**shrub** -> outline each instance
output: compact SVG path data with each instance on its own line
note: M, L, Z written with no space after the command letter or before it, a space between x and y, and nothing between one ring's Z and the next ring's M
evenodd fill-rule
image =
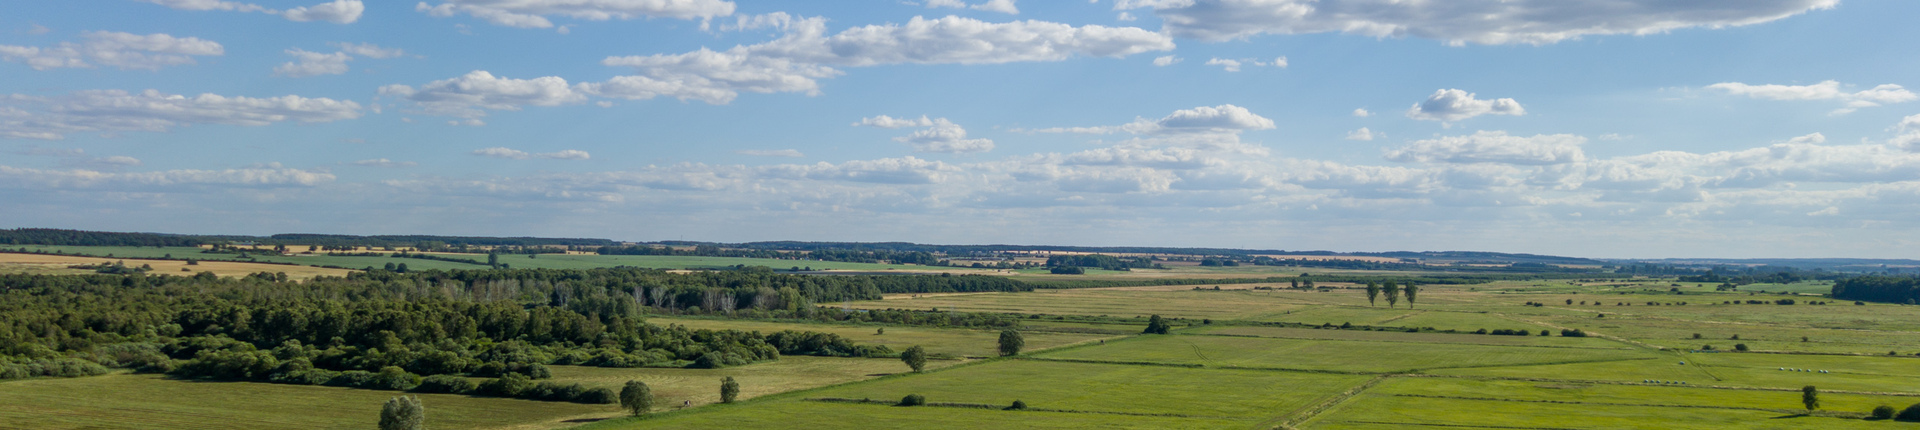
M924 396L917 394L909 394L903 398L896 406L922 406L926 404Z
M737 398L740 391L740 387L737 381L733 377L729 376L722 379L720 394L722 403L733 403Z
M1745 343L1735 344L1734 349L1737 351L1746 352L1744 351L1749 351L1749 348Z
M1028 409L1027 404L1020 400L1016 400L1005 410L1024 410Z
M1894 418L1896 411L1892 406L1882 405L1873 409L1870 414L1871 418L1882 420Z
M594 404L610 404L617 403L619 399L616 393L608 388L601 387L599 388L594 388L582 393L572 401L577 403Z
M1920 402L1907 407L1899 412L1894 418L1901 421L1920 421Z
M422 379L420 376L410 373L396 366L387 366L380 369L367 384L359 387L373 389L405 391L419 385Z
M906 364L915 372L919 372L924 368L926 361L926 353L923 347L916 345L909 348L900 355L900 359Z
M455 375L434 375L423 378L411 391L422 393L437 393L464 394L475 391L478 385L466 378Z
M409 396L404 396L391 399L385 403L382 409L378 426L379 430L421 430L425 428L424 407L418 398Z
M483 395L501 397L517 397L532 387L533 383L526 376L516 373L510 373L500 377L483 382L476 387L477 392Z

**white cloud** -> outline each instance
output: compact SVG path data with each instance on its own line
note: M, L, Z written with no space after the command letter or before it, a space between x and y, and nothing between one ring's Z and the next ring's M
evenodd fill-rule
M271 14L281 16L289 20L298 22L323 21L339 24L349 24L358 20L365 8L362 0L336 0L310 6L297 7L283 11L249 3L215 0L138 0L170 7L177 10L204 11L228 11Z
M30 24L28 29L24 31L31 35L41 35L49 33L52 31L50 28L34 23L36 24Z
M533 153L502 147L492 147L472 151L471 154L481 156L519 160L530 159L585 160L590 159L590 154L584 151L576 150L565 150L548 153Z
M1164 56L1153 58L1153 65L1162 67L1180 63L1182 59L1172 55Z
M1150 8L1164 21L1165 30L1174 36L1218 41L1267 34L1303 34L1337 32L1376 37L1416 37L1439 40L1452 44L1550 44L1589 35L1648 35L1688 28L1722 28L1770 22L1810 11L1835 7L1839 0L1756 0L1725 4L1706 2L1677 2L1658 0L1623 0L1599 2L1555 0L1465 0L1441 1L1307 0L1117 0L1115 10Z
M1482 131L1466 136L1452 136L1416 141L1404 147L1387 151L1386 159L1403 162L1442 163L1496 163L1530 165L1544 165L1582 162L1586 159L1581 147L1587 140L1583 137L1565 134L1547 135L1537 135L1529 137L1511 136L1502 131Z
M1221 66L1225 72L1240 72L1242 64L1239 60L1216 58L1211 58L1204 64L1211 66Z
M885 24L856 27L828 36L824 18L791 19L782 38L760 44L739 46L721 52L703 48L689 53L608 57L601 62L607 66L633 67L639 75L614 77L606 82L584 84L583 90L599 96L632 99L648 99L661 96L699 100L713 104L727 104L741 92L819 94L819 80L845 73L833 67L866 67L893 64L995 64L1017 62L1060 61L1076 56L1121 57L1145 52L1172 50L1172 38L1139 28L1089 25L1080 27L1043 21L1019 21L996 24L968 18L950 16L937 19L915 17L904 24Z
M219 56L224 54L224 49L219 43L192 37L177 37L160 33L141 35L127 33L98 31L83 33L81 43L63 42L53 47L40 47L0 45L0 59L12 62L23 62L37 70L48 70L58 68L92 68L98 65L129 69L157 70L169 66L195 64L194 56Z
M1204 64L1211 66L1221 66L1226 72L1237 72L1241 71L1243 65L1250 65L1260 67L1266 67L1270 66L1278 68L1284 68L1288 67L1288 60L1284 55L1270 60L1266 60L1251 58L1234 59L1212 58Z
M1413 105L1405 115L1414 119L1452 122L1487 114L1525 116L1525 109L1513 98L1504 98L1488 100L1475 99L1475 94L1456 89L1443 89L1437 91L1425 101Z
M405 54L403 50L386 48L371 44L329 43L342 50L332 53L319 53L296 48L285 51L289 55L294 56L296 61L285 63L273 69L276 76L303 77L345 74L349 69L348 63L356 55L364 57L380 59L397 57Z
M801 152L794 149L783 149L779 150L736 150L731 152L743 155L769 157L777 157L800 158L806 156Z
M355 161L350 164L358 166L388 168L398 168L411 167L418 164L410 161L398 162L383 158L376 159L368 159Z
M85 90L54 98L14 94L0 97L0 137L13 138L58 139L74 132L165 131L175 127L197 124L216 124L258 126L281 122L317 123L357 118L361 115L361 106L353 101L301 97L294 95L264 98L235 97L207 94L189 97L162 93L151 89L137 94L119 90Z
M1345 136L1345 140L1370 141L1375 139L1375 133L1365 127L1361 128L1350 132Z
M268 188L285 187L310 187L332 182L336 176L326 172L274 167L215 170L170 170L164 171L116 173L84 169L64 170L37 169L0 166L0 188L47 189L97 189L138 190L169 187L194 186L218 186Z
M1210 107L1197 107L1189 109L1178 110L1169 115L1151 123L1140 123L1130 124L1140 133L1156 134L1171 133L1195 133L1236 132L1244 130L1261 130L1274 128L1273 121L1253 113L1245 108L1229 104Z
M357 56L376 59L381 59L394 58L406 55L404 50L396 48L387 48L369 43L358 43L333 42L328 44L338 48L341 52Z
M863 119L851 125L891 129L907 127L928 127L904 136L895 138L894 141L912 144L918 152L942 153L974 153L990 151L996 147L991 139L969 139L964 128L944 118L930 119L924 115L918 119L902 118L895 118L885 115L880 115Z
M963 1L959 0L927 0L924 5L929 8L961 8L1018 15L1020 13L1015 4L1015 0L990 0L981 4L969 5Z
M428 114L469 118L486 116L485 110L517 110L524 106L554 106L583 103L587 100L586 95L574 89L562 78L550 76L531 79L516 79L497 77L486 71L477 70L455 78L431 82L418 88L398 84L381 87L378 92L384 96L397 96L412 102Z
M858 122L851 124L854 126L867 126L890 129L909 127L927 127L933 125L933 121L924 115L917 119L905 118L895 118L885 115L877 115L879 116L863 118Z
M1846 106L1833 112L1835 114L1845 114L1861 108L1880 106L1884 104L1902 103L1920 100L1920 96L1896 84L1883 84L1870 89L1851 93L1842 91L1837 81L1829 80L1815 84L1801 86L1769 84L1763 85L1752 85L1735 82L1727 82L1710 85L1706 88L1721 90L1733 95L1744 95L1757 99L1780 100L1833 100L1847 102Z
M282 16L290 20L299 22L314 21L324 21L339 24L349 24L357 21L365 9L364 4L359 0L335 0L330 2L315 5L308 7L296 7L283 12Z
M1362 108L1357 108L1352 112L1352 116L1357 117L1370 117L1374 114L1366 109Z
M320 53L296 49L287 49L286 54L296 57L296 61L285 63L274 68L275 75L293 77L305 77L321 75L336 75L346 73L349 69L347 62L351 60L351 56L343 52L327 53Z
M715 0L446 0L435 6L422 1L416 5L416 10L437 17L445 17L463 13L496 25L523 28L550 28L555 26L548 18L558 16L594 21L623 20L654 17L684 19L724 17L734 14L735 4L729 1Z

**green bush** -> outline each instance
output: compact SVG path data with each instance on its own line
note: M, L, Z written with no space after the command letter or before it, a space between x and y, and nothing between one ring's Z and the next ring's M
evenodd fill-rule
M601 387L591 389L584 392L574 399L573 401L577 403L592 404L612 404L618 402L618 396L614 391L608 388Z
M896 406L922 406L926 404L924 396L917 394L909 394L903 398Z
M499 397L519 397L521 393L530 389L534 385L527 376L516 373L509 373L498 378L489 380L478 385L477 392L483 395Z
M412 391L422 393L434 393L465 394L475 391L479 385L466 378L455 375L432 375L424 378Z
M1882 405L1873 409L1870 414L1871 418L1882 420L1894 418L1896 411L1892 406Z
M1005 410L1024 410L1028 409L1028 405L1020 400L1016 400Z
M1920 421L1920 402L1907 407L1899 412L1894 418L1901 421Z

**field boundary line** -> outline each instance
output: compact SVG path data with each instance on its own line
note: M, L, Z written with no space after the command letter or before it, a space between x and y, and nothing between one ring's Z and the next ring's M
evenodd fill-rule
M1261 428L1284 429L1291 429L1296 425L1302 424L1309 420L1358 395L1381 382L1398 375L1378 375L1372 379L1333 395L1318 403L1309 405L1258 424ZM1277 420L1280 422L1272 426L1267 425Z
M1456 342L1370 339L1346 339L1299 337L1269 336L1234 334L1208 333L1179 333L1183 335L1276 339L1284 339L1322 341L1368 342L1426 344L1447 345L1464 345L1498 347L1560 348L1567 349L1610 350L1616 351L1625 350L1635 350L1635 348L1621 348L1543 345L1516 345ZM1502 336L1500 335L1458 334L1464 336ZM1519 336L1506 336L1510 337L1521 337Z
M1658 351L1666 351L1667 348L1631 340L1624 338L1591 331L1581 330L1590 336L1602 338ZM1534 324L1560 330L1570 330L1569 328L1549 323L1534 321L1508 315L1504 313L1490 313L1493 315L1518 322Z
M1767 408L1732 406L1698 405L1687 405L1644 403L1585 402L1579 401L1541 400L1515 399L1484 397L1452 396L1414 394L1385 394L1390 396L1475 401L1497 401L1508 402L1606 406L1637 407L1686 408L1738 410L1793 414L1806 414L1812 416L1823 416L1849 418L1862 418L1866 414L1847 412L1821 411L1809 412L1805 410L1797 409Z
M1470 375L1415 374L1397 375L1404 377L1433 378L1449 378L1479 380L1497 380L1535 382L1580 383L1598 385L1642 386L1649 387L1709 389L1751 391L1792 392L1800 392L1800 388L1772 387L1754 387L1711 385L1676 385L1644 383L1627 381L1516 377ZM1821 389L1820 392L1827 393L1905 397L1920 397L1920 392L1881 392L1846 390L1835 390Z
M1625 361L1648 360L1657 360L1661 357L1644 357L1642 358L1600 359L1590 360L1575 360L1552 362L1509 364L1468 365L1411 369L1396 373L1420 373L1437 370L1462 369L1508 367L1537 366L1575 364L1598 363Z
M1398 316L1379 321L1371 324L1384 324L1418 315L1421 315L1430 311L1431 310L1419 310L1419 311Z
M988 404L949 402L929 402L921 406L930 407L995 410L1011 412L1020 412L1024 411L1043 412L1117 415L1132 416L1178 418L1237 419L1246 419L1243 417L1193 415L1170 413L1153 413L1089 410L1058 409L1046 408L1029 408L1022 410L1007 410L1007 406ZM828 403L859 404L887 406L897 405L896 401L826 397L828 398L805 398L799 400L806 401Z
M1395 422L1373 421L1354 421L1350 420L1341 422L1364 424L1379 424L1401 426L1413 425L1419 426L1470 428L1508 429L1519 430L1581 430L1579 429L1544 427L1493 426L1489 425L1444 424L1432 423L1415 423Z

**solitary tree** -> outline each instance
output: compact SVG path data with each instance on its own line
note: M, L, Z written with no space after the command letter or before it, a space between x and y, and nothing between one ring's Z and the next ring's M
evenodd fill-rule
M1818 392L1815 386L1809 385L1802 388L1802 402L1806 409L1810 412L1819 408Z
M637 416L644 414L652 408L654 399L649 386L640 381L631 380L626 383L619 396L622 407L628 410L632 415Z
M1170 330L1170 324L1166 322L1163 318L1158 315L1152 315L1150 318L1147 326L1143 333L1148 334L1167 334Z
M1369 281L1366 287L1366 291L1370 306L1375 305L1376 300L1381 292L1380 286L1375 282Z
M735 401L740 391L740 386L733 377L729 376L722 379L720 394L722 403L731 403Z
M1386 298L1389 303L1390 308L1395 306L1399 300L1400 288L1396 282L1392 281L1386 281L1383 288Z
M1001 332L999 338L999 351L1002 356L1009 356L1018 355L1023 348L1025 344L1023 336L1017 331L1008 329Z
M1418 285L1410 283L1403 288L1403 294L1409 305L1410 310L1414 305L1419 289Z
M915 372L919 372L923 370L927 360L926 353L923 347L915 345L901 353L900 358L907 365Z
M380 430L424 430L424 407L417 397L410 396L394 397L386 402L382 409L378 426Z

